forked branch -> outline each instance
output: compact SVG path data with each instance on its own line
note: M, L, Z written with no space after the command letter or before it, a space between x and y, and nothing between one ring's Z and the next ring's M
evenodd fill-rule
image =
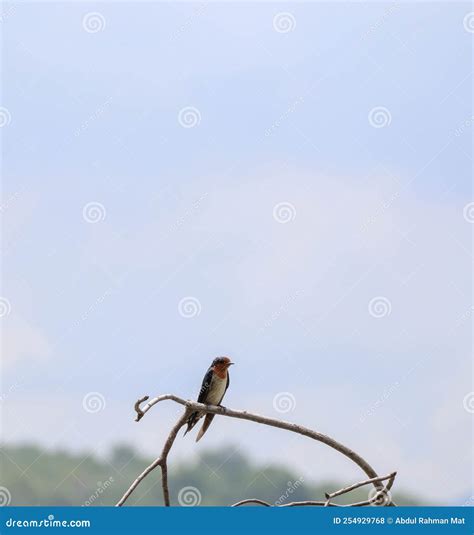
M286 507L306 505L338 506L338 504L331 503L331 499L351 491L364 485L370 484L374 486L374 496L365 502L359 502L351 505L361 506L373 504L378 505L395 505L391 499L389 491L393 483L396 473L381 477L375 471L367 461L354 451L328 436L300 425L243 411L229 409L221 406L207 405L184 399L172 394L166 394L154 398L149 401L149 396L142 397L135 403L136 419L138 423L153 406L162 401L170 400L185 406L185 411L172 428L159 457L142 472L132 484L117 504L121 507L143 479L156 468L160 466L162 474L162 482L163 496L165 507L170 505L167 471L167 458L178 432L185 424L191 412L197 411L245 420L290 431L323 443L346 456L361 468L369 478L365 480L330 494L326 494L326 501L316 501L294 502L282 505ZM262 500L250 499L239 502L233 505L238 506L250 503L256 503L266 506L272 505ZM382 481L388 481L386 487ZM142 408L142 403L147 402Z

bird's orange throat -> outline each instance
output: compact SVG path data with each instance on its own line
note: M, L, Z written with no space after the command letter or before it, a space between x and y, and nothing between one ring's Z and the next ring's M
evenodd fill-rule
M224 365L215 365L213 368L214 373L220 378L222 379L226 379L227 377L227 367Z

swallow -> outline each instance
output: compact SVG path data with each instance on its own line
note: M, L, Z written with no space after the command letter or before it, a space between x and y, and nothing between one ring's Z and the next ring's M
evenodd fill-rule
M212 362L204 377L198 397L197 401L204 404L220 406L221 402L230 383L230 379L228 371L229 367L234 364L228 357L217 357ZM207 414L199 411L194 411L189 417L187 421L187 428L184 434L188 433L205 414L204 422L196 438L196 442L199 441L207 430L215 415L213 414Z

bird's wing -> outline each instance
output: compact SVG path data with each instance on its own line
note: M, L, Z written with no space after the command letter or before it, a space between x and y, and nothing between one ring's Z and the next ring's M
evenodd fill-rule
M227 373L227 381L225 390L226 392L230 384L230 375L231 374Z
M205 403L207 398L207 397L210 387L213 375L213 371L212 368L209 368L204 377L199 394L198 399L198 403Z

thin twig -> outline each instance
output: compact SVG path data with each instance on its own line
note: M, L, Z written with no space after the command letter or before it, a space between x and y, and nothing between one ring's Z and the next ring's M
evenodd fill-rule
M166 441L160 456L143 471L135 480L117 504L115 506L122 506L135 489L144 478L156 468L160 466L162 474L162 481L163 497L165 506L169 506L170 504L167 471L167 456L180 429L186 422L190 412L186 410L173 427Z
M362 481L341 489L332 493L325 493L326 498L329 499L345 494L353 490L366 485L377 482L380 482L391 479L392 481L396 475L396 471L386 476L381 476L369 479Z
M246 499L238 502L232 505L231 507L236 507L247 504L253 503L268 507L271 507L271 504L263 500L253 498L249 499Z

